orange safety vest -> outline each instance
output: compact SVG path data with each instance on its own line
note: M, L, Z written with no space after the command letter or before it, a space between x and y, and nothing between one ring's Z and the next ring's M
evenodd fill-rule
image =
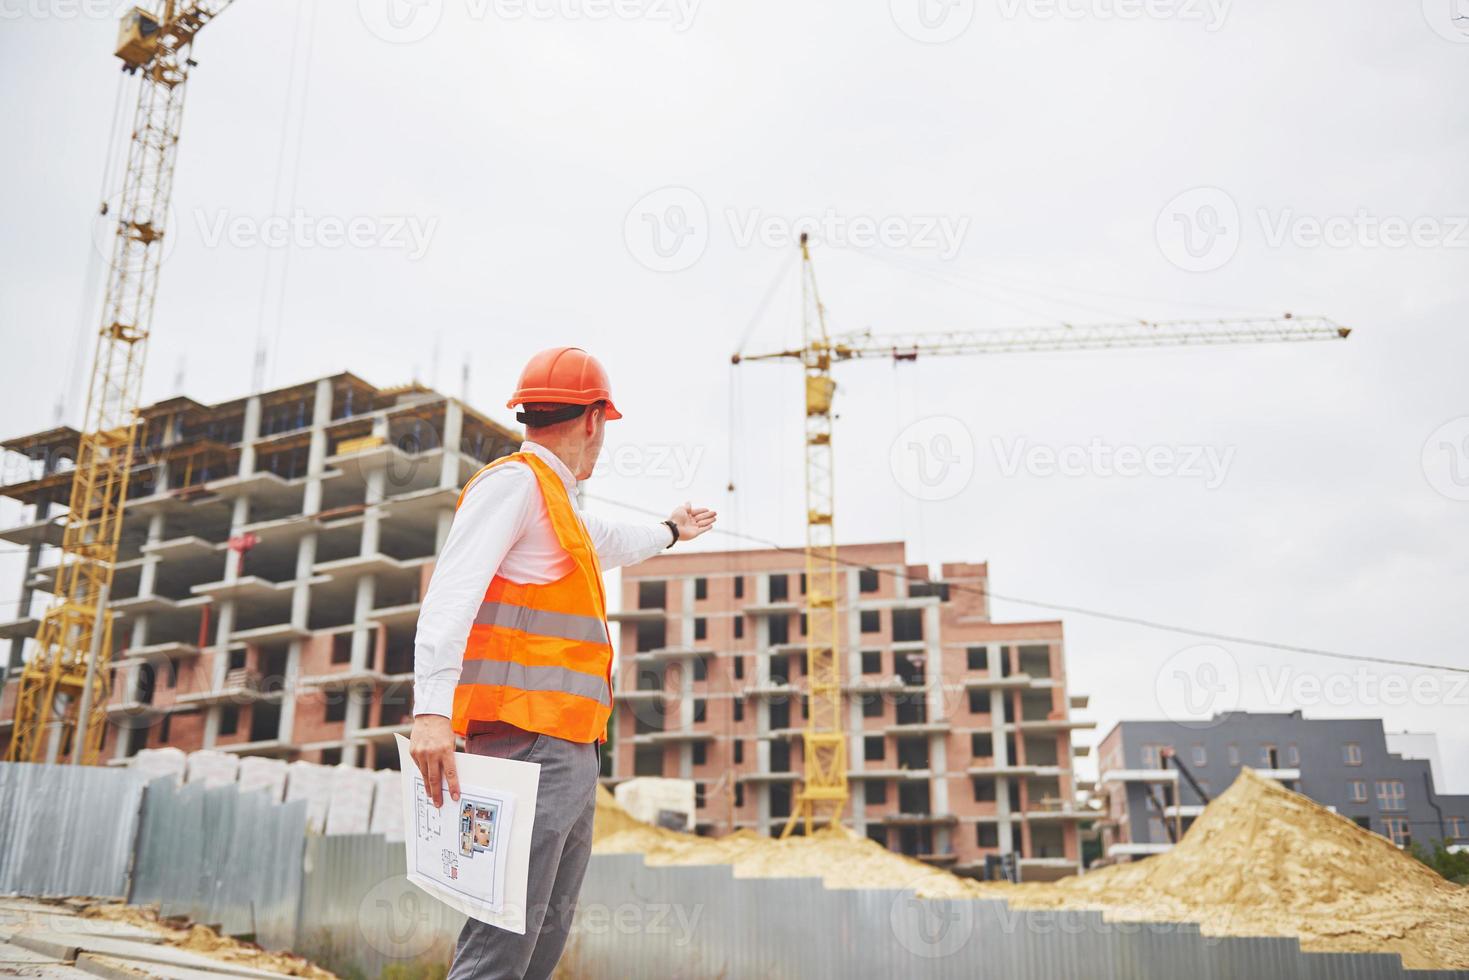
M576 565L563 577L547 584L515 583L496 573L485 594L466 645L463 667L453 704L453 730L465 736L473 722L503 721L522 729L580 743L604 740L611 709L612 650L606 620L606 601L599 561L588 533L571 502L565 484L547 464L532 453L518 452L490 462L475 475L514 460L528 465L535 475L557 540ZM465 498L462 490L455 510Z

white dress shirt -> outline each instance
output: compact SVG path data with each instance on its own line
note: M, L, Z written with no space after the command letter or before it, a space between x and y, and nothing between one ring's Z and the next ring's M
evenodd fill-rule
M515 583L546 584L571 572L575 561L560 547L534 473L527 464L513 461L473 477L455 514L420 608L415 641L414 714L452 715L453 694L458 683L468 636L491 579L497 573ZM520 449L544 460L565 484L574 510L585 525L604 571L654 556L670 544L671 535L666 525L613 523L581 511L576 493L577 480L565 464L547 448L526 440Z

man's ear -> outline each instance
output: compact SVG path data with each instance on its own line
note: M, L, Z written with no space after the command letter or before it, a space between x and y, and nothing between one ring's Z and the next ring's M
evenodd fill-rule
M595 434L602 411L599 406L593 406L588 409L584 415L584 429L585 435L589 438Z

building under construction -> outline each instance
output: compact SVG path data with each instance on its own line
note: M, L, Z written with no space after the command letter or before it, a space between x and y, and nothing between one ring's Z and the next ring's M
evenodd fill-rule
M1074 803L1073 732L1093 725L1070 717L1087 700L1067 692L1062 627L1059 621L996 623L990 617L987 564L944 564L935 578L925 566L908 564L902 542L839 546L838 627L851 798L847 816L851 827L888 847L961 872L983 874L986 860L1014 855L1024 881L1072 874L1080 868L1078 825L1096 815ZM719 834L741 827L778 834L786 822L803 769L802 735L807 716L804 557L800 551L743 550L662 555L623 570L623 608L610 617L621 625L614 746L603 777L612 784L635 775L694 779L700 832Z
M123 760L145 747L171 746L375 766L397 758L390 737L410 724L413 638L419 603L436 553L448 530L458 490L479 465L517 448L520 436L453 399L418 385L383 390L347 373L213 405L178 396L143 408L111 596L113 649L103 652L112 677L102 760ZM27 549L17 615L0 626L9 645L0 737L13 738L19 670L52 591L79 432L60 428L3 442L4 450L25 457L28 478L0 489L26 507L22 522L0 532L0 539ZM55 727L43 757L67 757L62 727Z

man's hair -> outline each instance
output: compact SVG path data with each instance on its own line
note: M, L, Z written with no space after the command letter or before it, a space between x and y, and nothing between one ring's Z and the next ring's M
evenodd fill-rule
M543 431L556 429L582 419L588 410L595 409L602 410L605 414L606 400L599 400L588 405L570 405L563 403L525 403L521 412L516 417L525 424L527 430Z

